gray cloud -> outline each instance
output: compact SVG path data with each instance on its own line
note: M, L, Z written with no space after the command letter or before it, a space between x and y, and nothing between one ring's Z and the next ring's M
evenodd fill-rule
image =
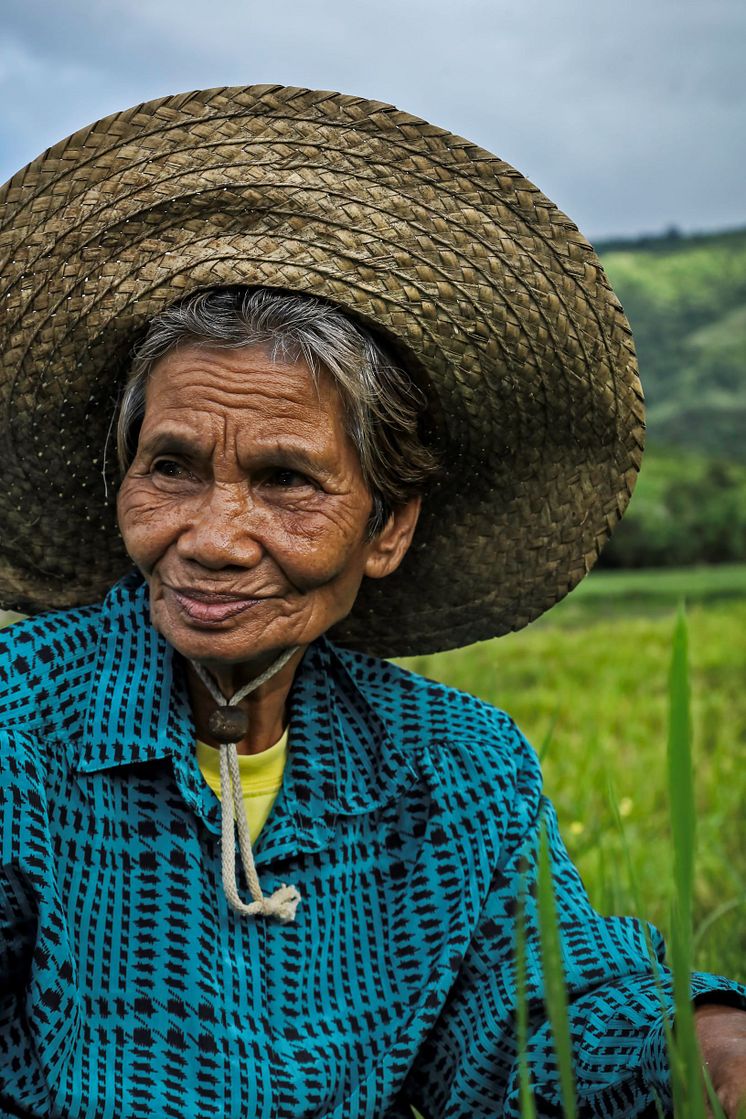
M202 0L67 0L63 5L36 0L4 0L0 23L0 178L5 178L49 144L94 119L137 102L181 90L215 85L275 82L341 90L388 101L464 135L513 162L566 210L591 237L660 229L672 223L693 229L743 224L746 214L741 188L745 166L746 81L742 61L746 27L746 5L731 0L628 0L624 6L605 0L343 0Z

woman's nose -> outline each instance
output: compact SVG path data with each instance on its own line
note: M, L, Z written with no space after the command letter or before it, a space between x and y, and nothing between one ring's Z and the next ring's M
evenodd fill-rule
M256 522L254 505L246 486L222 485L211 486L210 494L201 503L182 531L177 542L177 549L181 558L190 560L206 568L215 569L230 566L253 567L260 561L264 551L263 546L255 534Z

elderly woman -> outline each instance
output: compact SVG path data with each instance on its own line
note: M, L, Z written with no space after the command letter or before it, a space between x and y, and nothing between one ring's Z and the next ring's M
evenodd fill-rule
M3 437L5 472L0 570L3 604L35 615L3 633L0 753L0 1108L3 1116L105 1119L371 1116L379 1119L519 1116L514 950L516 906L525 881L530 1068L538 1115L561 1114L559 1075L545 1013L533 884L540 827L548 832L559 903L579 1111L584 1115L637 1116L670 1106L663 1026L671 1004L667 970L650 962L640 922L596 915L558 837L534 753L506 714L376 658L453 647L524 626L580 580L627 503L640 456L643 413L628 329L591 249L567 219L514 169L458 138L380 104L324 93L260 86L171 97L101 121L48 151L4 188ZM744 1095L744 988L701 973L691 979L704 1055L729 1115ZM113 413L116 402L121 472L114 531Z

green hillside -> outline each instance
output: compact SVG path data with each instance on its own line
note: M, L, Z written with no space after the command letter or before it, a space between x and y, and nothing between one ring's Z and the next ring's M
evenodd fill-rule
M649 448L678 447L746 463L746 229L719 234L687 237L676 235L597 245L599 254L633 328L648 407Z
M739 563L746 559L746 464L708 457L700 453L673 449L663 450L654 448L645 455L642 469L628 513L617 527L601 558L601 566L627 568L681 566L692 564Z

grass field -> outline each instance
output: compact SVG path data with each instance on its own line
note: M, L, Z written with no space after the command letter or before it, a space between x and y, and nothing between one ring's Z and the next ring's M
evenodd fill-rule
M519 633L462 650L403 662L421 673L472 692L509 711L544 758L545 788L557 807L566 842L597 908L608 913L639 912L667 932L672 876L669 811L666 783L667 680L677 603L686 600L689 637L699 847L695 891L695 961L698 967L746 979L746 831L743 807L746 796L746 769L742 761L746 744L746 566L674 571L595 573L543 619ZM637 884L637 899L629 881L610 794L621 816Z

